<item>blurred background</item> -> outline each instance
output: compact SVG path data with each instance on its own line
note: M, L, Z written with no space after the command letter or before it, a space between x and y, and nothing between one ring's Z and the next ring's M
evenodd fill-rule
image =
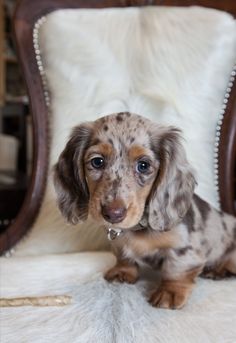
M32 128L31 117L29 112L28 99L17 56L14 42L13 25L12 21L16 0L0 0L0 232L4 231L14 220L23 202L27 188L27 186L31 172L32 152Z

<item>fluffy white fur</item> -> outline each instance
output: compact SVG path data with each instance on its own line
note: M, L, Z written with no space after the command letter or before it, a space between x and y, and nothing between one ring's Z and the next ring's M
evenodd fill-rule
M103 280L102 271L109 269L114 262L114 257L106 253L80 253L75 254L34 257L13 258L1 261L1 273L2 279L1 296L27 295L45 295L66 294L73 295L72 305L56 308L37 308L33 307L7 308L1 309L1 343L17 343L30 342L39 343L54 342L63 343L67 342L80 343L184 343L221 343L225 342L234 343L236 336L236 299L235 294L236 280L228 281L211 281L199 280L191 298L185 308L180 311L153 309L146 301L147 285L142 279L137 285L115 284L109 284Z
M138 8L99 10L63 10L50 14L40 33L40 43L51 94L51 132L52 138L50 168L54 164L66 141L71 127L82 121L94 119L101 115L119 111L129 111L139 113L161 123L176 125L183 129L188 157L196 170L199 183L197 193L217 208L217 194L214 188L213 153L215 129L229 76L236 54L236 23L228 14L201 8L163 8ZM155 342L182 343L235 342L236 332L236 315L235 280L215 282L200 280L187 306L181 311L158 310L149 306L144 296L146 284L141 280L136 286L107 284L100 275L114 263L113 255L100 253L85 253L49 256L31 256L38 255L101 249L107 246L107 240L102 229L90 222L76 227L66 225L56 206L50 173L46 192L40 213L30 233L16 248L15 257L1 260L1 296L46 295L69 293L74 296L74 305L61 308L14 308L1 310L1 342L59 342L102 342L149 343Z
M92 10L62 10L50 14L40 32L40 45L52 100L51 117L51 132L52 138L50 167L54 164L63 148L72 127L82 121L94 119L102 115L127 110L141 114L160 123L175 125L183 129L188 158L197 172L198 187L197 193L217 208L217 193L214 187L213 152L216 126L229 76L236 56L236 24L230 15L214 10L196 7L186 8L160 8L148 7L139 8ZM51 176L49 176L47 190L40 214L29 237L18 246L17 255L30 254L69 252L88 249L100 249L106 247L106 242L103 238L94 240L95 227L91 224L74 227L68 227L56 208L54 191L51 186ZM96 237L103 234L99 228Z

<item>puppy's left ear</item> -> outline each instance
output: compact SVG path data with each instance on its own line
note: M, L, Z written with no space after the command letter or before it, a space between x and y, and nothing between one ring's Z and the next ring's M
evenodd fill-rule
M152 143L152 147L160 163L160 167L159 172L152 189L149 200L149 224L153 229L162 231L169 230L182 220L190 206L196 182L191 168L187 160L185 152L181 142L180 130L173 127L160 128L160 127L153 131L151 138Z
M83 221L87 219L88 211L89 193L85 177L84 170L83 159L85 151L88 148L93 131L93 124L88 122L80 125L74 128L71 134L71 136L64 149L59 157L58 161L54 167L54 184L57 195L58 205L60 210L66 219L72 224L76 224L80 221Z

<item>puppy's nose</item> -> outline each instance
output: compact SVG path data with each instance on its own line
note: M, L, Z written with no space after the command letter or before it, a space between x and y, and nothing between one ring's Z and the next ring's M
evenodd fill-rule
M106 205L102 206L102 214L105 220L113 224L114 223L119 223L125 218L127 211L125 207L123 206L118 206L114 204L108 204L110 205Z

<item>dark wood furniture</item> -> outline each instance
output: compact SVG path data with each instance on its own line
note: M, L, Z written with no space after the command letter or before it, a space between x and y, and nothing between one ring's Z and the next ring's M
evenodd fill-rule
M0 171L0 235L4 232L10 224L13 224L14 220L17 216L20 207L24 200L27 188L28 176L23 172L14 172L6 170L4 171Z
M34 141L34 147L33 170L29 187L22 207L14 223L0 237L0 251L3 252L11 247L27 232L37 215L43 196L45 188L47 173L48 159L49 139L47 118L48 112L44 97L41 80L36 61L33 45L32 35L35 22L41 17L55 10L65 8L94 8L117 7L154 5L167 6L183 6L196 5L215 8L226 11L232 14L236 17L236 0L158 0L68 0L42 0L38 1L30 0L21 0L18 4L15 14L15 19L14 21L16 42L20 59L25 77L30 100L31 112L33 117ZM235 186L236 135L236 83L231 93L222 129L220 145L219 178L222 209L230 213L236 213L235 204L236 195Z
M27 170L27 127L28 105L23 103L6 102L2 110L2 130L4 134L12 135L17 138L20 143L17 164L17 170L26 174Z
M0 235L4 232L15 219L24 200L27 189L28 172L30 168L30 154L31 150L27 141L30 124L30 120L26 92L21 71L19 67L14 47L14 39L12 27L13 5L14 1L10 0L0 1L0 44L2 48L0 55L0 129L1 133L15 137L18 143L17 150L17 159L15 169L7 170L5 166L0 159ZM9 155L11 150L9 145Z
M4 134L8 134L17 138L19 144L17 164L17 168L15 172L7 170L2 170L0 167L0 235L4 234L4 230L8 230L9 224L14 221L24 200L27 189L27 183L28 179L27 174L27 126L26 126L28 111L28 106L22 103L7 103L7 101L2 109L2 130Z

